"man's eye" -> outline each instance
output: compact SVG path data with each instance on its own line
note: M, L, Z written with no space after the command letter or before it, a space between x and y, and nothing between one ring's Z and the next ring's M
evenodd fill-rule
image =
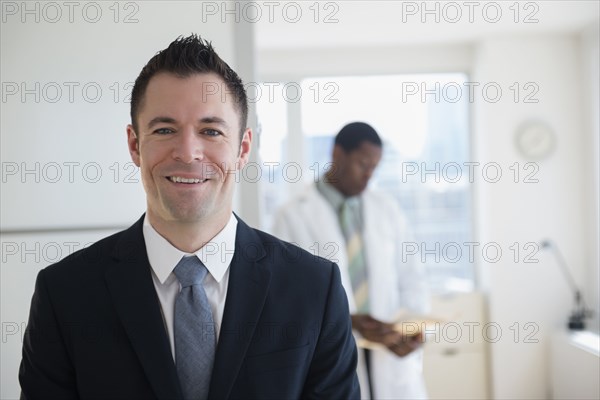
M204 134L208 136L218 136L222 134L220 131L213 129L205 129L201 132Z
M168 134L173 133L173 130L169 128L159 128L154 131L154 133L161 135L165 135Z

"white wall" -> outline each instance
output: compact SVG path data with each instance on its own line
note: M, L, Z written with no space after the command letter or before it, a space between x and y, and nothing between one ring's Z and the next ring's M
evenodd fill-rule
M220 18L205 18L201 2L76 2L71 15L66 3L26 2L2 2L1 49L2 91L0 139L2 166L2 181L0 218L2 231L1 298L2 325L0 399L15 399L20 395L17 377L22 341L22 331L26 323L35 277L39 269L96 239L129 225L145 211L145 199L137 171L131 164L127 150L125 128L129 121L129 104L125 98L144 64L157 52L178 36L196 32L211 40L221 56L234 66L245 61L236 56L233 23L223 23ZM21 85L33 92L22 97ZM23 175L23 169L34 171ZM81 93L86 84L89 91ZM70 98L69 86L74 89Z
M600 306L600 257L598 244L600 240L600 98L600 48L599 44L600 38L600 27L598 21L584 30L581 38L582 42L581 51L584 110L583 108L586 134L586 140L589 144L586 154L586 169L589 183L586 208L589 212L589 222L587 234L587 244L590 250L586 264L591 267L588 272L586 289L588 294L587 299L590 306L596 311L590 322L591 328L598 332L600 328L599 318Z
M426 73L456 71L468 71L472 64L472 47L468 43L462 44L431 45L380 47L366 47L322 49L266 50L260 51L258 58L257 74L259 79L272 81L301 79L305 77L386 74L411 73Z
M549 398L549 342L551 334L564 328L572 303L571 291L552 255L541 250L533 254L539 263L526 263L524 257L528 252L522 251L515 263L510 247L515 241L522 250L526 243L550 239L556 243L564 255L576 281L583 286L587 274L586 262L592 250L585 239L589 210L584 208L587 186L591 185L582 156L590 143L583 124L583 103L580 73L580 43L576 36L557 36L549 35L486 40L479 45L474 76L477 82L496 82L506 89L517 82L521 85L531 81L539 87L536 103L515 102L510 91L497 103L479 101L475 108L476 157L483 163L496 162L503 166L508 178L492 184L484 183L477 185L480 241L499 243L505 253L499 262L481 264L489 299L489 319L502 329L503 336L491 346L491 353L494 399ZM542 121L553 129L557 138L557 150L546 159L538 161L537 183L514 182L509 166L516 162L526 162L514 145L515 132L520 124L531 119Z

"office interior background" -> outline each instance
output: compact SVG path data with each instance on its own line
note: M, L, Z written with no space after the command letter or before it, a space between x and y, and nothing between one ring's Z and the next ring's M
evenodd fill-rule
M384 159L370 186L395 197L414 227L414 246L405 248L408 256L419 249L432 291L432 314L446 322L429 332L423 364L431 399L563 399L599 397L598 313L599 309L599 5L598 1L551 1L463 2L433 1L339 1L211 2L203 1L25 2L1 1L1 65L1 321L2 325L0 399L16 399L19 395L17 373L34 281L39 270L100 238L130 225L146 210L139 174L128 156L125 127L129 122L129 95L132 83L146 61L178 36L195 32L212 41L218 52L245 79L251 102L250 125L256 133L252 163L240 175L234 210L250 224L268 231L276 209L326 170L334 135L345 123L360 120L371 123L384 138ZM591 313L584 332L569 332L565 325L574 307L574 286L580 290ZM89 331L91 341L106 333Z

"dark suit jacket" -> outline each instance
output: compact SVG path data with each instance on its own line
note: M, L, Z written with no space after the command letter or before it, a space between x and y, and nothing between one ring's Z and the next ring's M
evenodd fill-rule
M38 276L32 302L19 376L23 397L27 399L81 398L90 399L181 399L182 395L151 274L142 231L142 218L130 228L102 240L41 271ZM303 398L338 399L359 398L359 389L355 371L357 357L347 302L336 265L248 226L240 220L237 229L235 254L231 264L228 291L210 386L209 399L284 399Z

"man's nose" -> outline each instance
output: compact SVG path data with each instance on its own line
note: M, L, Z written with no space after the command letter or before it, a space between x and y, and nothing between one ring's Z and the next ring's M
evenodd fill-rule
M204 150L202 140L199 134L192 128L187 128L179 132L175 141L173 151L173 158L184 163L190 163L196 160L202 160Z

